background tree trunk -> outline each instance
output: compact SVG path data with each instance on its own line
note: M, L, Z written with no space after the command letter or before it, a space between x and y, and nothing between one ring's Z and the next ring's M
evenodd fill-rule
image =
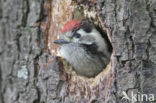
M156 31L156 0L76 0L22 0L0 0L0 103L77 103L128 103L128 100L122 99L124 90L130 98L132 92L142 94L153 94L156 96ZM95 78L89 79L85 78L79 79L75 76L70 75L64 71L62 62L60 58L54 56L56 53L56 46L52 42L60 33L61 29L65 23L73 18L80 19L86 18L93 23L106 31L113 47L113 51L110 64L108 65L108 69ZM95 82L91 84L86 84L91 81ZM136 103L143 103L140 101ZM144 103L148 103L146 100Z

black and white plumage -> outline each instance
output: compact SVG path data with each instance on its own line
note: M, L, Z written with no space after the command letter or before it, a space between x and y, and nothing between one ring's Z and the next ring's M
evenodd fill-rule
M80 24L72 27L73 28L67 27L65 28L70 28L69 30L67 29L61 36L59 40L55 40L54 43L62 45L61 46L59 50L63 58L65 58L71 65L76 72L77 74L88 77L93 77L95 76L103 70L109 62L110 58L111 52L106 42L107 42L105 38L102 37L102 36L93 25L85 21L82 21L78 23ZM69 27L72 23L68 25Z

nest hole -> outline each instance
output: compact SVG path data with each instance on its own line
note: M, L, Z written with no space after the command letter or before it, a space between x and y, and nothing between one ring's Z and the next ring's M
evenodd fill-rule
M79 75L74 71L72 67L67 61L63 60L63 66L64 68L61 77L63 80L67 82L67 86L69 95L73 97L77 96L79 93L84 94L80 96L83 98L86 98L90 96L91 93L92 97L94 97L96 95L95 92L100 94L101 92L99 91L105 91L106 96L109 91L108 87L111 87L113 83L114 79L114 76L113 69L110 68L112 68L111 59L113 48L111 43L110 34L110 29L108 28L101 27L101 25L94 25L96 29L100 32L102 36L105 40L107 44L108 49L111 54L109 58L110 61L109 62L103 70L98 74L94 77L89 78L84 76ZM96 100L94 100L90 102L96 102ZM100 87L103 85L103 86L101 89ZM90 99L91 101L91 98L87 98Z
M106 74L109 74L111 68L111 64L110 60L111 62L111 57L113 49L110 38L109 39L110 33L110 32L109 28L103 28L97 25L95 25L95 27L100 33L105 40L107 45L108 50L110 53L111 54L109 58L109 62L103 69L103 70L94 77L90 77L90 78L79 75L73 70L69 63L63 63L66 64L68 69L67 69L64 71L68 73L67 74L71 75L71 78L69 78L73 81L80 81L82 82L87 80L89 82L94 85L95 83L96 85L99 81L100 80L106 78L104 77L108 75ZM70 66L70 70L69 68Z

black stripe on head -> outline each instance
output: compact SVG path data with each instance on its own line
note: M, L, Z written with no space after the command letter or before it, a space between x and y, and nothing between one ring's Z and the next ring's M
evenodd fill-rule
M100 59L102 57L108 58L107 57L104 53L98 51L98 46L94 43L90 45L82 44L81 46L85 49L88 54L90 54L90 57L92 55L96 56L95 55L98 57L100 57L100 58L98 58L102 61L101 59Z
M103 55L101 51L100 53L98 50L98 46L94 43L90 45L84 44L80 45L88 52L86 53L89 53L96 55L101 55L102 56Z
M92 31L93 27L93 25L88 23L87 21L82 21L81 28L82 29L87 33L90 33Z
M84 44L82 44L84 49L89 53L93 54L97 54L98 52L97 53L98 46L94 43L90 45Z

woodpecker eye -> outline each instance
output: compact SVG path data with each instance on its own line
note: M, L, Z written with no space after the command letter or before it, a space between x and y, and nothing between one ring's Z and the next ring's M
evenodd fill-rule
M80 38L82 36L78 33L75 33L74 36L76 38Z

